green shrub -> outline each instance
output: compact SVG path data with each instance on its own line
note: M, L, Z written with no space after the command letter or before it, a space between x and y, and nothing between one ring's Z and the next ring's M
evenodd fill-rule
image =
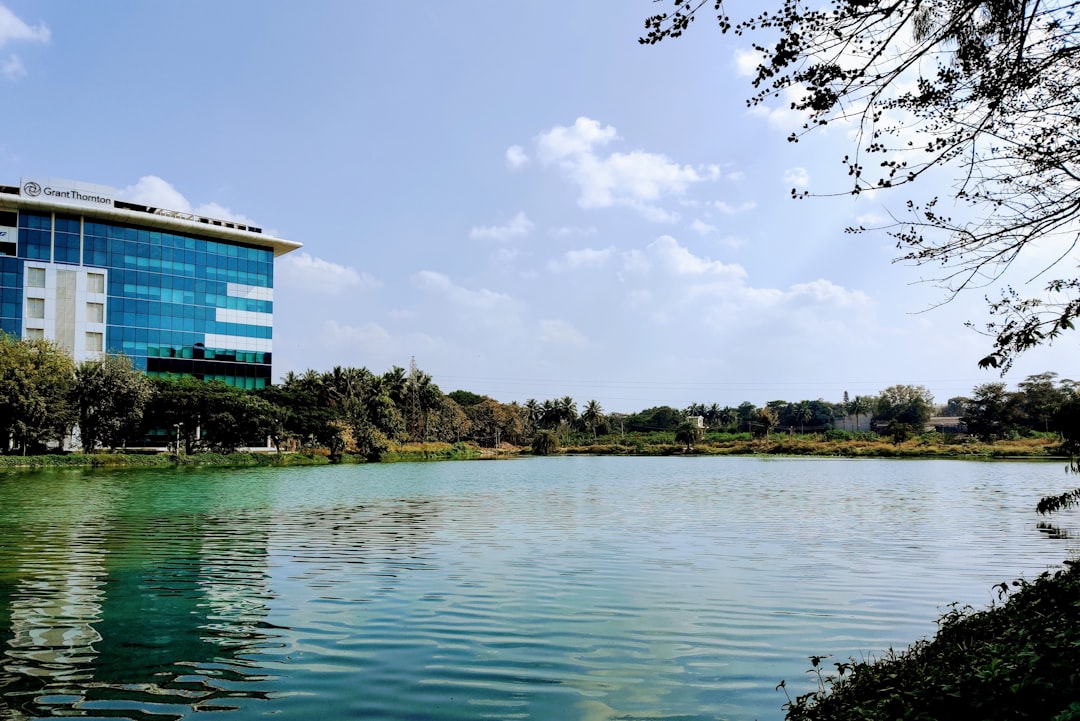
M921 640L902 653L890 653L880 660L831 663L836 672L827 671L821 655L810 658L819 682L817 690L788 701L785 707L789 721L891 721L895 719L979 719L990 721L1080 718L1080 576L1075 565L1063 572L1042 574L1034 582L1020 581L995 587L1003 603L981 611L953 606L939 621L938 634L931 640Z

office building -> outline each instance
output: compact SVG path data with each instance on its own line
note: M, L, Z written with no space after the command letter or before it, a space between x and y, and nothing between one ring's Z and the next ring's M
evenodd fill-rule
M0 330L24 338L46 338L66 349L77 362L108 352L122 352L150 376L192 376L253 390L271 382L274 258L300 247L301 243L275 238L250 225L116 200L113 189L81 182L24 177L18 186L0 186Z

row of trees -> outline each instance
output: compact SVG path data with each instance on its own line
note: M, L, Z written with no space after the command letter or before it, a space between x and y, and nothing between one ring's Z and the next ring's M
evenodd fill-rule
M1069 441L1076 441L1080 427L1080 384L1068 379L1058 379L1056 373L1049 372L1030 376L1019 383L1016 391L1008 391L1005 383L988 383L974 387L971 397L950 398L949 407L959 409L969 432L987 440L1005 437L1034 431L1056 433Z
M43 340L24 340L0 335L0 449L17 454L35 453L69 442L77 430L76 442L88 453L100 448L171 445L179 452L192 453L201 450L227 451L246 446L263 446L268 440L279 448L328 448L331 454L354 453L377 458L394 442L473 442L485 447L528 444L540 429L554 432L565 442L573 432L605 433L609 430L600 403L590 400L580 413L573 398L507 404L462 390L445 395L413 362L408 370L397 366L380 375L365 368L336 367L326 372L288 373L281 384L251 391L191 378L150 378L133 368L130 358L111 354L75 365L58 346Z
M137 445L174 446L178 452L224 451L271 442L278 448L328 448L332 455L355 453L377 458L394 442L472 442L482 446L529 445L543 432L544 442L567 443L576 435L581 442L605 435L678 431L691 417L700 417L705 430L766 435L775 431L819 431L834 427L840 417L870 418L893 434L921 430L935 412L961 417L972 433L988 439L1032 431L1055 432L1069 439L1080 424L1080 384L1046 373L1028 377L1011 393L1002 382L974 387L971 397L954 397L942 408L935 406L932 394L922 385L894 385L873 396L856 396L835 404L823 400L771 401L760 407L748 401L735 407L695 403L684 409L661 405L632 414L608 413L593 399L580 408L572 397L505 403L461 389L445 394L415 363L377 374L365 368L336 367L326 372L288 373L280 384L252 392L193 378L147 378L123 356L111 355L76 365L60 349L48 342L1 336L0 341L0 448L16 453L38 452L69 439L74 428L84 451ZM698 435L684 430L683 440L690 444Z

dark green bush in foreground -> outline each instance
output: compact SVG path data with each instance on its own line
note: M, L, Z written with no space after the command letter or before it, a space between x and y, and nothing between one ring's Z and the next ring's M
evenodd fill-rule
M828 665L821 657L811 659L821 682L818 691L794 699L785 706L790 721L858 719L868 721L980 719L985 721L1034 719L1062 721L1080 719L1080 575L1075 564L1065 571L1042 575L1033 582L1019 581L997 587L1003 603L982 611L955 607L940 619L938 634L931 640L920 641L906 651L871 663L853 661Z

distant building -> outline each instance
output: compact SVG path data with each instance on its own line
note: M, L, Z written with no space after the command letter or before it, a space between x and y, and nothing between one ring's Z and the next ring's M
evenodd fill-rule
M832 425L835 429L853 432L860 431L871 431L871 419L870 414L860 414L857 418L854 414L835 418Z
M301 247L300 243L268 236L258 227L166 209L149 207L115 199L111 188L73 181L24 177L18 186L0 186L0 330L24 338L44 338L54 341L79 362L107 352L122 352L133 360L134 366L152 376L192 376L250 389L263 387L271 381L274 258Z

